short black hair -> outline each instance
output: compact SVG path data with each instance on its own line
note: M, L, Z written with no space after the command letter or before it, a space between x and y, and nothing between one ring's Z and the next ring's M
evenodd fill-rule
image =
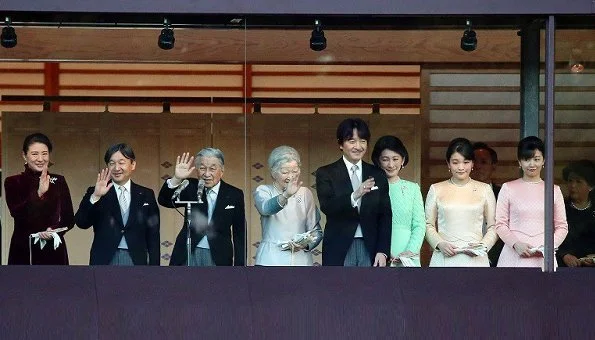
M51 153L53 148L53 146L49 138L45 135L41 133L35 133L27 136L24 140L23 145L23 149L22 149L25 154L28 152L29 148L32 144L39 143L46 145L48 149L49 153Z
M353 130L356 129L360 138L364 139L369 141L371 136L368 126L362 119L358 118L347 118L340 123L337 129L336 135L339 146L340 145L347 140L351 139L353 136Z
M545 159L545 147L543 141L539 138L535 136L528 136L519 141L517 149L517 156L518 160L527 160L534 157L537 150L541 151Z
M131 160L131 161L135 161L135 157L133 149L127 144L125 143L118 143L120 144L115 144L109 147L106 152L104 158L105 163L108 164L112 155L119 151L120 152L121 152L124 157Z
M573 161L567 166L563 169L563 180L568 181L571 174L573 174L582 178L587 182L590 187L595 187L595 163L589 160L583 159L584 160Z
M469 140L465 138L460 137L454 139L450 142L446 152L446 161L449 162L451 157L454 153L458 153L462 155L465 160L469 160L473 161L475 160L473 146Z
M387 149L392 151L398 154L403 158L403 162L402 166L407 165L409 158L407 149L399 138L391 135L387 135L379 138L376 143L373 150L372 155L372 161L376 166L380 166L380 156L383 151Z
M484 149L488 151L492 160L492 164L497 164L498 162L498 156L496 151L483 142L475 142L473 145L473 150L475 151L477 150Z

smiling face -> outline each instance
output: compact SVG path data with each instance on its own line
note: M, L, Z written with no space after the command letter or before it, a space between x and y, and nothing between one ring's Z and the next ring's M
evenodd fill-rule
M119 151L118 151L111 155L110 159L107 165L113 182L119 185L123 185L127 183L136 167L136 161L127 158Z
M456 152L451 155L449 162L447 164L452 176L452 179L458 182L464 182L468 180L473 166L473 161L464 158L464 156L457 152Z
M223 175L223 167L219 158L210 156L204 156L199 159L197 166L198 168L199 178L203 179L205 183L205 187L209 188L213 187L219 183Z
M396 152L389 149L384 149L381 153L379 157L379 165L383 171L384 170L389 181L390 182L397 180L399 173L403 166L404 161L402 156Z
M273 174L273 178L277 187L283 190L285 189L290 181L299 177L301 173L300 167L296 161L291 161L284 164L280 167L278 171Z
M49 161L50 154L47 145L40 143L34 143L28 146L26 154L22 152L22 156L25 161L27 165L31 170L36 172L40 172L48 165Z
M353 136L349 139L345 140L340 146L344 156L350 163L355 164L359 162L363 157L367 149L368 140L360 138L357 129L353 129Z
M523 172L523 179L530 181L535 181L540 179L540 174L544 164L544 158L542 152L539 150L535 150L533 157L527 159L523 159L519 160L519 164Z

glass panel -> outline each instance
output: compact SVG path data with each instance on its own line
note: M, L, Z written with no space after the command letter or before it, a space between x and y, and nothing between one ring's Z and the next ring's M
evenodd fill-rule
M568 225L568 233L564 239L565 230L554 228L554 241L556 246L561 242L556 257L559 267L585 267L594 265L592 258L595 257L595 209L591 190L595 185L595 167L592 162L595 158L595 147L593 117L595 110L595 28L589 27L572 29L562 26L556 32L555 127L555 167L554 171L555 181L559 185L566 200L565 208ZM561 22L566 22L562 17Z
M17 175L23 171L22 147L25 136L38 131L48 135L54 147L50 157L50 173L64 175L76 213L89 188L94 186L99 171L105 167L104 154L109 146L118 143L129 143L136 157L136 166L131 177L134 182L153 190L156 199L165 181L175 175L176 156L188 151L192 156L205 147L219 148L225 156L224 181L244 191L246 182L245 103L244 20L240 18L233 22L193 27L172 23L175 39L174 47L170 50L159 49L157 42L163 27L118 29L90 28L17 27L20 48L3 50L3 58L37 62L0 62L0 95L34 95L77 96L75 101L52 103L48 112L41 112L40 101L1 102L2 118L2 169L5 177ZM16 196L10 199L11 192L4 192L4 202L12 202L13 218L7 206L3 203L2 220L2 263L7 264L11 242L20 256L17 261L29 263L28 235L54 226L47 215L37 219L34 228L26 219L37 211L31 206L19 213L15 212L17 196L25 202L37 189L39 181L31 176L29 185L11 193ZM184 208L176 210L159 205L161 226L158 262L162 265L169 265L177 237L184 223ZM101 238L101 234L75 227L65 235L70 264L82 265L89 264L93 238ZM105 264L101 254L112 251L100 245L108 240L98 240L91 253L94 263ZM132 198L129 205L140 204L138 209L145 209L145 202L152 208L153 200L147 194L142 203ZM240 218L241 204L227 203L223 212L237 211ZM178 254L184 257L177 262L185 263L185 240L180 237ZM241 244L245 238L243 223L238 223L239 236L232 241ZM120 217L106 213L105 220L96 223L117 222ZM16 219L23 229L11 240ZM39 256L39 243L32 246L34 258ZM215 262L228 261L232 258L231 252ZM95 96L128 98L122 101L117 98L91 99ZM204 236L204 230L195 220L197 231ZM197 178L197 172L193 172L189 178ZM243 253L243 244L237 254ZM74 49L65 46L79 46Z

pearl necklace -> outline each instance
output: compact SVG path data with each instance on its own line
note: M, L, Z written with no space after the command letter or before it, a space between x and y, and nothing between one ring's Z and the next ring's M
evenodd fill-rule
M571 202L571 206L577 210L582 211L586 210L591 207L591 201L588 201L587 207L586 205L584 208L580 208L575 205L574 202Z
M453 181L452 178L449 178L449 182L454 185L458 187L463 187L470 182L470 178L466 183L462 184L458 184Z

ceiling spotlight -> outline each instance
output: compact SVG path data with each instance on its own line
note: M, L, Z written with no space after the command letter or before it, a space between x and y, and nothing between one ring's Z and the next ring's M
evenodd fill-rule
M321 51L325 49L327 45L327 41L326 39L319 20L315 20L315 27L313 31L312 32L310 40L310 48L314 51Z
M0 45L5 48L14 48L17 44L17 36L14 28L10 26L11 22L10 18L6 16L5 21L6 27L3 28L0 37Z
M476 33L471 27L471 21L467 19L466 24L466 28L461 39L461 46L460 44L461 49L468 52L473 51L476 49L477 45L477 38Z
M166 17L164 20L164 28L162 29L158 39L158 45L161 49L165 50L169 50L173 48L174 47L175 39L173 30L170 26L169 20Z

